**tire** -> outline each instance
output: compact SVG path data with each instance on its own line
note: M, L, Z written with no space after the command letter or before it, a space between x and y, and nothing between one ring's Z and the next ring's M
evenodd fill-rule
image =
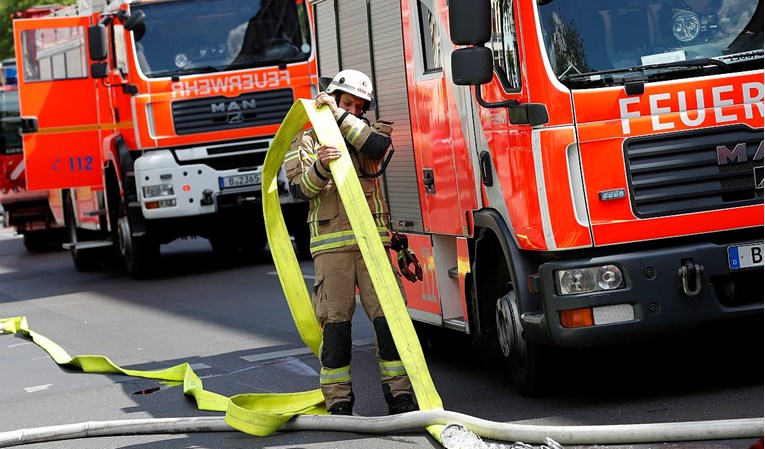
M252 229L245 230L236 230L220 231L209 238L210 243L215 253L227 262L243 262L249 260L254 256L265 248L267 241L264 225L254 225Z
M149 235L137 236L133 236L131 221L127 212L127 206L121 201L119 217L117 223L117 234L119 250L124 262L126 269L133 279L145 279L151 277L155 272L160 256L160 244Z
M303 260L311 260L310 245L310 228L307 219L309 208L309 202L291 204L289 208L284 211L284 215L288 231L293 238L298 259Z
M101 267L102 263L101 252L95 249L87 250L77 250L76 243L85 241L80 230L76 226L76 222L73 205L71 198L67 195L64 202L64 208L65 220L68 236L68 241L76 245L69 247L70 252L74 266L78 271L82 272L91 271Z
M293 236L298 258L301 260L311 260L310 243L310 230L308 222L302 222L294 226Z
M38 252L47 250L49 248L48 243L48 239L45 231L33 231L29 232L25 232L23 235L23 241L25 248L28 252Z
M495 312L497 331L497 338L502 358L513 382L520 393L525 396L532 397L542 396L547 392L549 373L545 368L549 358L548 350L546 346L527 341L522 328L514 290L511 290L497 300Z

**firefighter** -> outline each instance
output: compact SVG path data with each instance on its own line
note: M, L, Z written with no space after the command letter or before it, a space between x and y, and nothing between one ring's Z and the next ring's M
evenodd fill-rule
M310 248L314 262L315 278L312 297L315 315L322 328L323 338L320 355L321 365L320 382L328 412L337 415L351 415L354 402L350 368L352 344L351 323L356 303L355 297L357 286L362 306L373 325L376 335L376 351L384 396L391 415L417 410L411 383L400 358L348 218L332 178L329 163L341 156L339 148L320 144L314 131L310 129L297 134L285 159L285 167L293 196L310 201L308 220L311 236ZM371 126L364 116L365 112L374 107L372 82L366 75L356 70L341 70L331 81L324 92L319 93L315 100L317 109L327 105L333 113L345 141L379 233L385 245L389 248L388 209L383 196L379 177L372 175L391 144L391 123L379 121ZM400 274L394 268L399 287L404 295Z

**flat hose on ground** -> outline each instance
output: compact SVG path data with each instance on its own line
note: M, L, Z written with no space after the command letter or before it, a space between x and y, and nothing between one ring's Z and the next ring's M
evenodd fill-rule
M763 419L757 418L691 422L582 426L548 426L494 422L459 413L442 410L422 410L399 415L375 417L319 415L297 415L279 429L285 431L343 431L359 433L378 434L418 431L433 425L447 425L456 423L484 438L500 441L542 443L547 437L561 444L625 444L753 438L761 437L763 433ZM0 433L0 447L7 447L44 442L90 437L133 435L237 431L225 423L224 417L183 417L179 418L167 418L100 421L24 429Z

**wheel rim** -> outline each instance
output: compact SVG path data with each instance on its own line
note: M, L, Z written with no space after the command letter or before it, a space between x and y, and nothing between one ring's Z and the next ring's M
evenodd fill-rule
M77 232L73 207L70 200L67 199L65 207L66 207L67 223L67 231L69 235L69 243L77 243Z
M514 292L511 291L506 294L497 300L496 311L496 320L498 341L503 354L507 359L511 360L517 369L521 370L525 369L526 363L526 351L527 347L522 332L519 313L517 309Z
M118 238L119 248L122 255L126 256L132 253L132 247L131 249L132 242L130 226L126 215L118 219Z

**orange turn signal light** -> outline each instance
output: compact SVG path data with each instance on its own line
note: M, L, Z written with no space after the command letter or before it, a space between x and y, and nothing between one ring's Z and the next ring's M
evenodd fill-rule
M591 308L583 308L581 309L576 309L561 311L560 314L560 323L565 328L573 328L590 326L594 325L593 313Z

